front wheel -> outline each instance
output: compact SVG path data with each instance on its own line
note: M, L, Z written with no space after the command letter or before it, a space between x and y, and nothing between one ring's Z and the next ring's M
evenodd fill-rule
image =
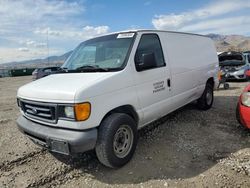
M228 83L224 83L224 89L226 90L230 88L228 87L230 87Z
M129 115L120 113L114 113L107 117L101 124L99 129L98 138L95 150L98 158L101 163L108 167L115 168L121 167L130 161L135 151L137 143L137 136L138 136L136 123Z
M203 110L207 110L211 108L213 104L214 97L213 90L213 85L209 83L207 83L204 91L202 95L197 101L197 105L199 109Z

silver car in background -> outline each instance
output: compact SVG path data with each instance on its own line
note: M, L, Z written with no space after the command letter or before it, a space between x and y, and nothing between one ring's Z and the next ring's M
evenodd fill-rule
M222 70L228 74L227 80L247 80L247 76L246 73L250 68L249 54L248 53L234 52L224 52L219 55L219 63L221 70Z

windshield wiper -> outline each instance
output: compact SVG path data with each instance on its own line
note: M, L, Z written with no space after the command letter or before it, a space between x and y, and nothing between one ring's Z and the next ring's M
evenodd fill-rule
M97 65L83 65L85 66L81 66L75 69L77 71L92 71L90 72L94 71L95 72L96 71L107 72L110 70L107 68L102 68Z
M68 68L64 67L59 67L58 71L63 72L67 72L68 70Z
M68 68L64 67L59 67L58 70L57 69L54 73L56 74L57 73L67 73L68 72Z

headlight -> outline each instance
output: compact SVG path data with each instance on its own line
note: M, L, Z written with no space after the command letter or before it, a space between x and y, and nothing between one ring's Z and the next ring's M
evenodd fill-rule
M64 108L64 113L67 118L73 118L71 119L75 118L74 110L73 106L67 106L65 107Z
M250 92L244 92L241 97L241 100L242 104L248 107L250 107Z
M85 103L75 104L71 106L61 106L59 112L59 117L73 119L77 121L83 121L88 119L90 115L91 111L91 107L90 103L86 102Z
M241 75L245 74L245 70L244 69L240 69L242 70L239 70L233 74L239 75Z

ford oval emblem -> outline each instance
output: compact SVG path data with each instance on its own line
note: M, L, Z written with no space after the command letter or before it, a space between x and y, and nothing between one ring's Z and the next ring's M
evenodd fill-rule
M35 108L30 109L32 110L33 114L37 114L37 109Z

